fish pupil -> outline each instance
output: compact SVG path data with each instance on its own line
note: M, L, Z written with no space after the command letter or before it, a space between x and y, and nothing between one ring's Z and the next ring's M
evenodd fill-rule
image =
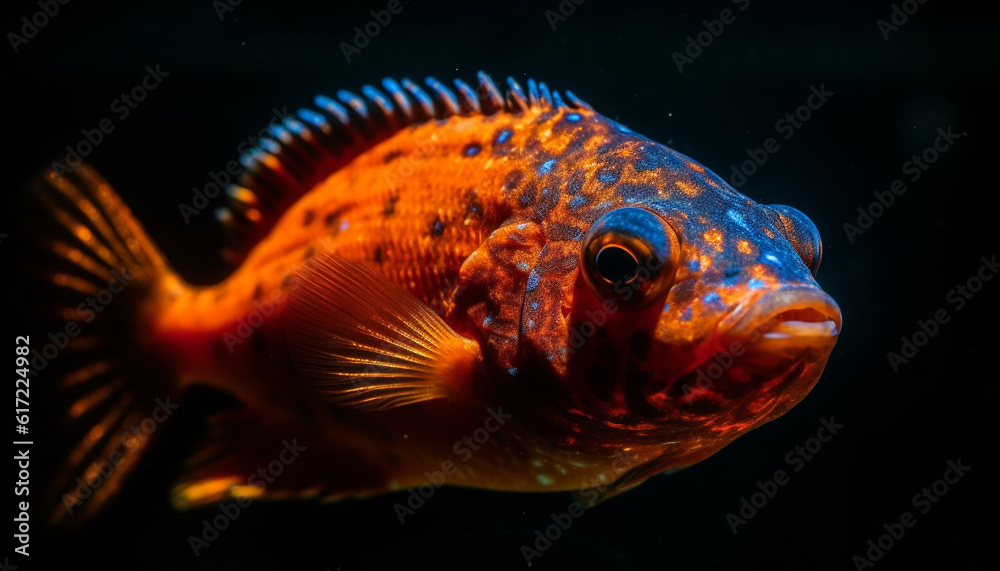
M596 269L605 280L611 283L621 280L628 283L634 280L638 274L639 264L636 258L629 250L617 245L608 245L601 249L596 256L595 263Z

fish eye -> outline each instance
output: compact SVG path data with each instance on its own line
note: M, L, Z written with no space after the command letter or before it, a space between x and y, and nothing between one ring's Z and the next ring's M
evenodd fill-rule
M613 283L619 280L629 283L633 281L638 277L639 263L635 256L627 248L617 245L609 245L602 248L597 254L595 260L596 270L605 281Z
M816 226L807 216L797 209L783 205L768 205L767 208L771 218L779 230L787 239L814 277L817 273L822 259L822 242L820 234Z
M660 216L644 208L624 207L607 213L594 222L583 241L581 251L581 266L585 280L598 297L618 301L632 307L640 307L666 293L672 283L680 252L679 241L675 232Z

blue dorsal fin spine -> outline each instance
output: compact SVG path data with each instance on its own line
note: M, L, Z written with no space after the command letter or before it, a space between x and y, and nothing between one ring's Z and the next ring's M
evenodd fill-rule
M225 191L230 198L229 206L216 210L216 217L228 229L230 246L223 254L232 263L239 263L257 242L264 238L288 208L304 194L359 155L406 127L434 120L442 120L457 115L492 115L498 113L518 113L533 109L593 109L568 91L564 100L556 90L550 92L546 84L529 79L527 95L516 80L508 77L504 94L488 74L479 71L475 88L457 78L453 83L454 89L432 77L426 77L423 87L409 79L383 79L381 90L369 85L361 87L361 96L346 90L338 90L334 97L316 96L313 108L301 108L296 114L268 127L269 135L239 158L244 171L240 178Z

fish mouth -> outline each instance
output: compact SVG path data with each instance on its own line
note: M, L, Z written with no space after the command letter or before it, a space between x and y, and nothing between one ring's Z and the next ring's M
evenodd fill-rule
M719 324L717 331L731 338L742 339L758 337L776 344L824 343L837 338L842 326L842 316L838 305L828 294L818 288L808 287L794 287L767 292L750 303L745 303Z
M842 325L841 311L835 301L818 287L795 286L766 292L743 302L717 326L716 347L723 347L673 384L672 390L692 418L724 418L735 426L747 426L775 418L803 399L817 381L836 342Z

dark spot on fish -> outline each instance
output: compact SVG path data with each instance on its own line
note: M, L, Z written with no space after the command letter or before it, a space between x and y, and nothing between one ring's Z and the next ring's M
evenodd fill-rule
M610 163L600 168L595 175L598 181L606 185L611 185L619 181L621 170L620 166L614 163Z
M527 206L531 205L535 202L537 193L537 187L534 182L527 182L521 192L519 198L519 202L521 206Z
M512 130L508 128L500 129L495 138L495 144L503 144L509 142L513 134Z
M464 157L471 157L475 156L479 154L481 150L481 146L477 143L470 143L465 146L461 152Z
M538 199L538 203L536 209L536 216L540 219L546 218L550 212L554 209L558 202L559 194L546 186L541 192Z
M309 226L313 221L315 217L315 212L310 209L304 212L303 223L302 222L303 227Z
M510 128L500 129L493 140L493 154L500 156L506 155L510 150L510 145L509 144L512 138L513 132Z
M256 301L260 300L263 294L263 290L262 286L259 282L258 285L257 283L253 292L253 300Z
M385 155L383 160L386 165L402 155L402 151L395 149L390 151Z
M630 351L633 357L639 361L643 361L647 358L649 349L652 341L648 332L639 330L632 337L630 344Z
M503 190L508 192L512 190L518 186L523 178L523 172L520 170L513 170L507 175L503 184Z
M655 157L651 156L648 150L642 150L639 158L631 163L636 172L642 172L655 170L659 165Z
M282 289L290 288L294 280L293 276L290 273L283 276L281 280L281 285Z
M309 246L305 251L302 259L305 261L310 259L314 256L315 252L315 248L313 246Z
M482 216L483 212L483 207L475 190L468 193L466 200L466 216L467 218L474 215L478 216Z
M724 278L731 278L739 275L741 271L741 268L731 268L733 269L728 269L723 273Z
M373 256L376 263L380 265L383 263L383 250L381 246L377 246L374 252Z
M567 194L576 194L581 190L585 180L585 172L581 169L576 169L570 177L567 183L566 190Z
M389 216L393 215L395 211L396 205L400 198L398 194L394 194L389 197L384 207L383 212L383 216Z
M435 237L440 237L443 233L445 228L445 224L441 221L439 216L435 216L435 217L431 225L431 235Z
M324 226L328 227L332 226L336 221L338 217L338 212L329 212L324 219Z

